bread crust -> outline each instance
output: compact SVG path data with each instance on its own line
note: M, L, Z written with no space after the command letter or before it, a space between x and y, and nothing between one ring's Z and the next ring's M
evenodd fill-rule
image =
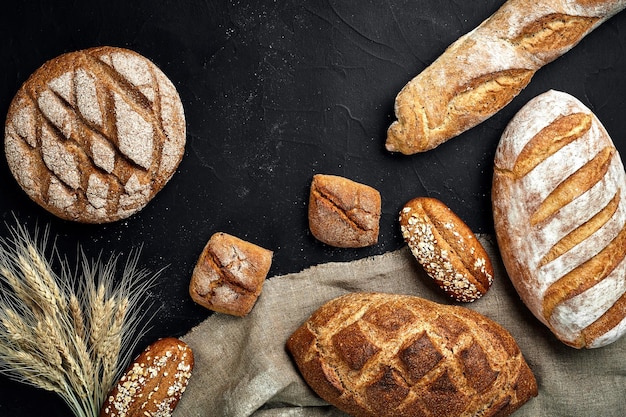
M378 293L351 293L330 301L321 307L290 336L287 347L304 379L319 396L354 417L418 417L434 415L439 417L487 415L492 416L508 416L537 394L536 381L515 341L503 327L472 310L458 306L442 305L414 296Z
M311 182L308 212L309 227L313 236L320 241L334 247L351 248L358 248L377 244L381 211L381 197L379 192L374 188L343 177L334 175L315 174Z
M486 120L505 106L528 84L537 70L568 51L596 27L626 7L626 0L599 0L595 1L545 0L530 2L526 0L510 0L476 28L453 43L430 65L405 85L396 97L394 110L397 119L389 126L385 145L387 150L408 155L429 150Z
M170 416L176 407L186 388L194 366L194 357L191 348L179 339L170 337L160 339L148 346L129 366L118 382L113 388L101 408L99 417Z
M472 231L451 209L438 199L426 197L419 197L411 200L405 204L400 213L399 223L403 237L415 257L427 273L444 292L457 301L464 302L473 302L488 292L493 280L493 266L487 253Z
M528 102L511 121L503 133L495 155L492 199L496 236L506 270L523 301L538 319L546 325L564 343L577 348L601 347L613 342L626 333L626 175L618 153L604 127L588 108L568 93L549 91Z
M208 309L218 312L241 317L245 316L251 311L262 291L263 284L271 267L273 252L247 241L222 232L214 233L205 246L195 266L189 286L189 293L194 302Z
M133 51L122 48L103 46L64 54L46 62L25 81L11 103L5 125L5 148L8 164L16 180L33 201L60 218L85 223L104 223L123 219L142 209L171 178L183 157L186 139L185 117L181 100L172 82L148 59Z

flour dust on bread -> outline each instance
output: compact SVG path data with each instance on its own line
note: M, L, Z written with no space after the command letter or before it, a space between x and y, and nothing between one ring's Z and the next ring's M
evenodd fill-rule
M142 209L171 178L183 156L186 139L186 127L182 103L174 85L150 60L128 49L112 47L98 47L64 54L47 62L30 76L18 91L10 106L5 125L5 148L8 164L18 183L33 200L52 213L64 219L87 223L105 223L125 218Z
M386 149L393 152L412 154L429 150L473 127L495 114L506 105L526 87L537 70L567 52L596 27L626 7L626 0L541 0L537 1L519 0L509 0L497 11L473 30L455 41L441 56L414 78L400 91L395 101L395 113L397 120L392 123L387 132Z
M473 310L458 306L438 304L415 296L378 293L349 293L324 304L290 336L287 346L306 382L320 397L354 417L433 417L508 416L537 394L536 380L512 336L500 325Z
M528 102L510 122L503 134L496 152L492 194L493 210L497 240L507 272L525 304L562 342L577 348L596 348L612 343L626 333L626 176L621 159L607 132L595 115L577 99L563 92L549 91Z

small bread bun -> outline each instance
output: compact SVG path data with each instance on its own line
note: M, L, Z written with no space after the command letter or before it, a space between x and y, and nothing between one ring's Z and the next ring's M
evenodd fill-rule
M19 184L32 200L60 218L85 223L104 223L126 218L142 209L171 178L183 156L186 139L186 128L182 103L173 84L150 60L130 50L112 47L99 47L64 54L47 62L30 76L18 91L9 108L5 126L5 149L9 168Z
M169 337L158 340L147 347L131 364L107 397L101 408L99 417L163 416L170 416L183 394L188 384L194 364L194 357L191 348L179 339Z
M369 186L339 176L318 174L313 177L310 192L308 216L310 231L316 239L331 246L345 248L356 248L370 246L376 244L378 239L381 210L381 196L377 190Z
M252 309L260 294L271 265L273 253L269 250L225 233L218 232L211 237L202 252L193 272L189 288L190 295L195 302L204 307L214 311L241 317L246 316Z
M419 197L408 202L401 211L399 220L402 234L413 254L430 277L450 296L457 301L464 302L472 302L484 295L490 288L493 278L493 269L491 261L485 250L472 231L452 210L439 200L433 198Z

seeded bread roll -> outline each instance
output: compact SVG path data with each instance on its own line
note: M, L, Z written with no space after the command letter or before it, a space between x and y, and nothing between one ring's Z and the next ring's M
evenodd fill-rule
M608 134L596 116L578 100L566 93L549 91L528 102L511 121L503 134L496 152L492 196L496 236L506 270L523 301L540 321L547 325L562 342L577 348L601 347L613 342L626 333L626 176L622 162Z
M536 71L574 47L581 39L606 20L626 7L626 0L508 0L499 10L473 30L456 41L435 61L402 89L395 100L395 114L397 119L387 130L386 150L410 154L427 151L471 128L493 115L509 103L531 80Z
M321 307L289 337L287 345L303 378L320 397L354 417L415 417L508 416L537 394L536 380L512 336L498 324L476 312L463 307L438 304L415 296L375 293L351 293L330 301Z
M273 252L226 233L218 232L213 235L206 244L194 269L189 288L189 292L193 300L200 305L211 310L240 317L246 316L252 309L260 294L271 265Z
M178 93L169 79L148 59L130 50L112 47L98 47L62 55L47 62L30 76L17 93L10 106L5 125L5 148L8 164L18 183L34 201L60 218L85 223L105 223L125 218L142 209L171 178L183 156L186 139L186 129L183 108Z
M147 347L130 365L109 394L101 408L99 417L136 417L143 416L166 417L171 415L187 387L194 365L194 357L191 348L183 342L175 338L168 337L158 340Z
M471 302L483 296L490 289L493 279L493 269L491 261L487 253L470 228L448 207L442 202L433 198L419 197L407 202L401 211L399 220L402 234L413 254L424 269L440 288L457 301L466 302Z
M320 241L335 247L350 248L356 248L370 246L376 244L378 239L381 210L381 197L379 192L372 187L339 176L318 174L313 177L311 186L308 213L308 218L310 230L314 237Z

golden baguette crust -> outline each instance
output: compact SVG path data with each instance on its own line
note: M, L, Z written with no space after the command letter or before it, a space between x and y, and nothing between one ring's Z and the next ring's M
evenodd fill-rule
M194 364L194 357L191 348L179 339L169 337L160 339L148 346L129 366L118 382L111 391L101 408L99 417L110 417L171 416L186 388L191 375Z
M605 129L589 109L569 94L550 90L528 102L511 121L503 134L496 152L492 194L495 229L499 247L507 272L525 304L561 341L576 348L604 346L616 340L626 332L626 175L618 153Z
M400 213L399 223L403 237L415 257L427 273L443 291L457 301L464 302L472 302L483 296L490 289L493 279L493 268L489 256L470 228L448 207L442 202L433 198L419 197L411 200L405 204Z
M390 151L412 154L429 150L473 127L490 117L510 102L530 81L536 71L574 47L582 38L603 22L626 7L626 0L543 0L530 2L526 0L509 0L497 11L473 30L455 41L441 56L414 78L400 91L395 101L395 113L397 120L392 123L387 132L386 149Z
M507 331L495 322L472 310L457 306L442 305L414 296L378 293L351 293L332 300L321 307L291 335L286 345L306 382L320 397L354 417L493 416L508 416L537 394L536 382L515 341Z
M87 223L105 223L125 218L142 209L171 178L183 157L186 139L186 128L183 107L174 85L150 60L128 49L105 46L67 53L50 60L33 73L18 91L9 108L5 128L5 148L8 165L17 181L31 199L53 214L64 219Z

